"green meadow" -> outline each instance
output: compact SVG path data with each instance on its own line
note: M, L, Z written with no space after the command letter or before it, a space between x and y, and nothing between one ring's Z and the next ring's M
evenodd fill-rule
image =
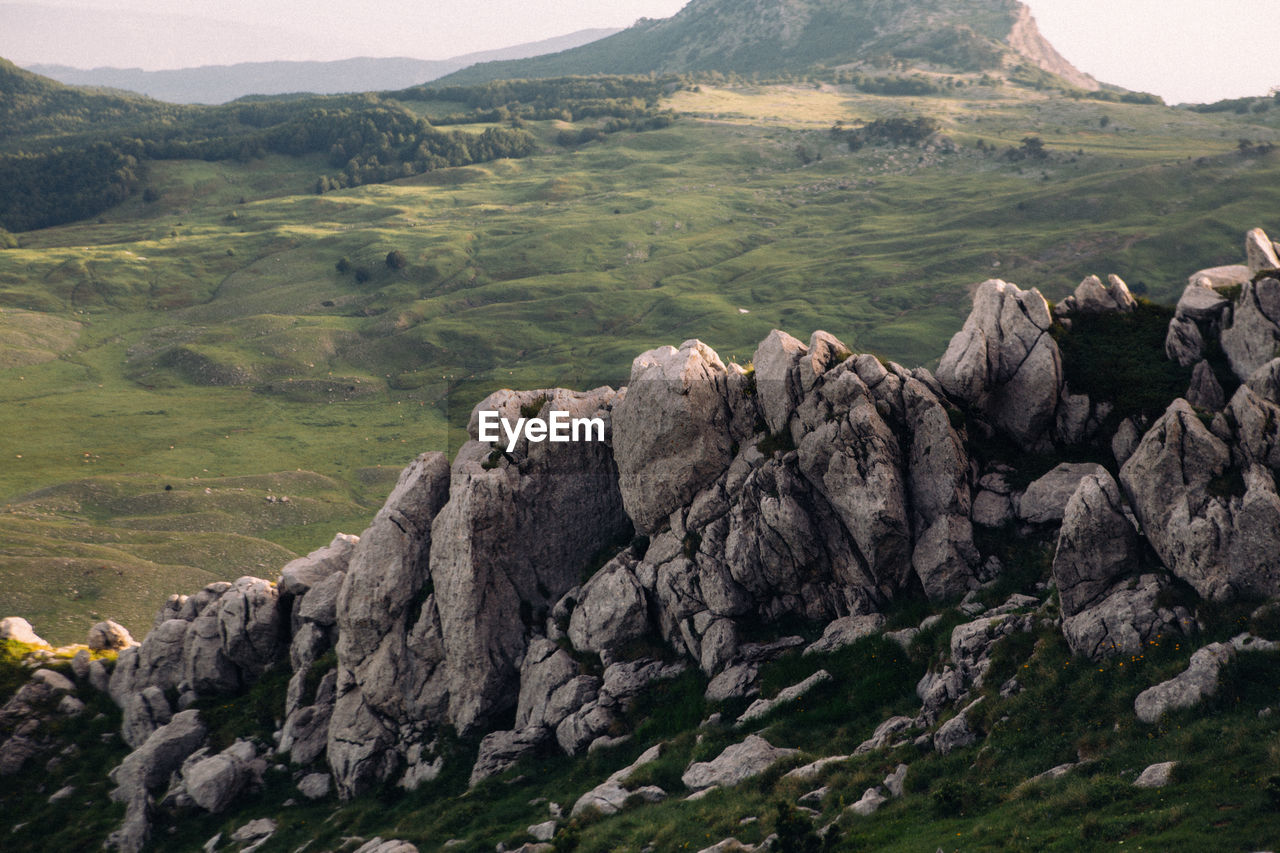
M1061 299L1086 275L1116 273L1155 301L1173 302L1191 271L1240 259L1242 233L1255 225L1280 232L1280 155L1240 146L1280 141L1280 109L1239 115L1087 100L972 79L940 96L881 97L816 83L679 91L664 102L681 116L665 129L617 132L585 145L560 146L556 136L593 122L528 121L541 149L530 157L433 171L400 180L314 194L323 158L275 155L245 161L152 162L142 192L91 220L19 234L0 262L0 614L22 614L52 641L79 641L92 619L114 617L141 634L166 595L248 573L273 577L281 564L343 532L360 533L403 465L421 451L457 447L471 406L497 388L586 387L625 382L632 358L643 350L697 336L741 364L773 327L803 338L825 328L854 348L911 364L932 364L963 321L974 284L998 276ZM917 116L935 118L950 146L868 146L852 152L830 127ZM404 106L428 117L466 112L459 104L413 100ZM1048 158L1010 158L1030 135L1042 139Z

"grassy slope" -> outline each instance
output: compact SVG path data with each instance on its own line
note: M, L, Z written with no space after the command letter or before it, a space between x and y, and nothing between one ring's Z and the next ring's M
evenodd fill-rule
M74 585L14 583L38 566L68 557L67 538L121 535L156 526L112 507L40 509L26 494L91 476L148 495L160 480L192 488L202 479L303 469L330 479L306 525L261 517L243 505L224 502L167 516L168 534L204 555L195 538L217 525L247 537L244 556L154 560L138 550L109 556L138 574L138 614L201 577L273 572L258 565L324 544L338 528L357 533L387 489L386 477L423 449L447 449L473 403L497 387L589 386L625 381L631 357L648 348L696 336L743 363L772 327L801 336L824 327L854 346L913 364L935 360L966 314L968 287L991 274L1062 297L1087 273L1117 272L1158 299L1173 300L1191 269L1238 258L1239 234L1255 225L1271 226L1280 191L1278 154L1246 159L1235 152L1237 138L1276 139L1271 116L1200 115L1157 107L1063 100L1022 89L972 87L947 98L893 98L794 86L678 93L670 104L687 116L665 131L621 133L573 151L552 144L561 122L534 125L545 151L531 158L437 172L392 184L310 195L319 162L272 157L251 163L155 164L151 179L160 201L132 199L95 221L22 234L20 247L0 252L0 326L24 329L23 339L6 337L0 365L0 491L12 532L0 534L0 613L50 614L36 626L58 640L72 640L92 614L123 616L65 591ZM950 155L875 147L851 154L826 132L832 121L935 114L962 149ZM1001 150L1039 132L1054 155L1047 163L1015 163L974 149L978 138ZM342 256L371 273L366 283L333 267ZM409 256L406 270L388 271L382 261L393 247ZM128 615L139 631L147 617Z

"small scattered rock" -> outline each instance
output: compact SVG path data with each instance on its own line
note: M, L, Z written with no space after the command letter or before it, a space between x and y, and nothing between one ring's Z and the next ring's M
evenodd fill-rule
M869 816L879 809L888 799L877 786L866 790L860 800L849 807L848 810L856 814L863 816Z
M812 675L797 684L782 690L773 699L759 699L752 703L739 719L738 725L743 725L763 718L779 707L795 701L818 686L832 680L831 674L825 670L819 670Z
M1175 760L1151 765L1144 770L1133 783L1134 787L1145 788L1159 788L1168 785L1172 780L1172 773L1177 764Z
M297 784L298 791L309 800L322 799L328 795L331 787L331 776L327 773L312 773L303 777Z

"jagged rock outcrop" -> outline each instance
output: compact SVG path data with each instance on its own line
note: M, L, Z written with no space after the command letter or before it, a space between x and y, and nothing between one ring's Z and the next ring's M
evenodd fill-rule
M938 380L949 394L981 411L990 423L1028 450L1046 445L1046 434L1053 424L1063 381L1061 355L1049 332L1053 321L1046 301L1037 289L1026 291L1002 280L988 280L978 287L974 297L974 306L961 331L953 337L936 371Z
M177 713L169 722L157 729L109 775L117 787L111 793L112 799L126 804L126 816L123 825L108 838L107 847L126 853L137 853L146 843L150 834L150 813L153 795L169 781L170 777L204 741L207 731L196 710Z
M1247 233L1245 239L1246 263L1251 273L1256 274L1260 272L1275 270L1280 267L1280 260L1278 260L1275 246L1262 228L1254 228Z
M1057 305L1054 313L1060 316L1069 316L1073 314L1129 313L1136 309L1137 303L1126 284L1120 277L1113 274L1108 276L1108 282L1105 286L1096 275L1087 276L1077 287L1073 293Z
M446 497L450 471L444 453L430 453L419 456L401 475L397 485L353 551L338 602L338 669L335 700L327 737L327 756L340 792L347 797L390 775L398 759L395 746L399 720L440 718L446 700L441 677L433 678L443 658L432 597L420 595L430 578L428 563L432 524Z
M1168 585L1167 579L1155 574L1145 574L1118 583L1097 603L1071 616L1063 616L1063 633L1073 653L1097 660L1107 657L1140 655L1149 645L1167 638L1193 635L1197 627L1191 612L1181 605L1166 605L1161 603L1161 593Z
M448 720L462 732L473 730L512 705L519 662L527 646L529 632L543 624L552 605L575 584L592 556L630 531L618 486L619 478L609 442L521 444L513 451L518 465L504 459L486 469L489 447L473 440L464 445L454 462L449 500L432 526L432 574L436 589L449 702ZM543 408L570 412L571 417L599 417L607 422L619 395L608 388L583 393L548 391ZM515 406L495 395L476 409Z
M1208 362L1203 359L1196 363L1185 399L1194 407L1211 411L1221 411L1226 403L1225 393Z
M741 435L742 426L736 426L731 398L740 397L746 381L743 372L728 370L715 352L696 339L683 342L679 349L668 346L646 352L634 360L626 395L619 400L613 418L614 442L618 481L626 511L639 531L651 532L674 510L689 503L695 494L724 472L732 460L736 433Z
M1280 592L1280 503L1272 473L1262 464L1249 464L1242 473L1227 444L1204 425L1185 400L1175 400L1162 417L1153 425L1122 469L1119 477L1146 537L1167 568L1194 587L1204 597L1219 599L1245 593L1269 596Z

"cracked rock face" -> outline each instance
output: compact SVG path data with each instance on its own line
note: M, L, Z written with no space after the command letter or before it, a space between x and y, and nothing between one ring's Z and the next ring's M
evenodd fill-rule
M328 733L328 756L340 794L350 797L386 776L394 764L398 721L413 715L423 719L441 711L443 689L435 675L443 655L438 638L438 623L430 595L418 607L413 606L430 578L427 553L431 542L431 525L448 492L449 468L443 453L422 454L401 475L397 485L353 551L337 604L339 666L334 707Z
M1227 599L1243 593L1269 596L1280 592L1280 502L1272 472L1263 464L1246 460L1243 472L1227 444L1209 430L1184 400L1176 400L1146 434L1120 472L1120 479L1148 540L1165 566L1207 598Z
M1049 335L1052 320L1046 301L1036 288L1026 291L1002 280L989 280L980 285L974 297L974 306L962 329L952 339L938 367L937 378L949 394L981 410L992 425L1006 433L1022 447L1029 449L1042 445L1053 421L1063 381L1061 358L1057 345Z
M679 349L668 346L648 351L634 360L626 393L613 412L613 440L619 485L626 511L640 532L652 532L674 510L689 503L695 494L719 476L732 460L735 439L734 413L730 403L730 385L744 382L741 372L731 373L712 349L696 339L683 342Z
M1141 555L1139 535L1124 513L1120 490L1111 475L1099 465L1096 470L1083 477L1067 502L1053 563L1053 576L1058 588L1063 615L1070 617L1099 602L1117 579L1135 570Z
M544 625L551 607L577 583L592 557L608 545L630 538L632 528L624 508L610 442L528 443L523 440L514 452L515 464L505 458L488 468L489 447L474 440L465 444L454 461L449 499L432 526L431 568L439 615L449 702L448 720L461 732L473 732L516 703L519 664L535 626ZM590 392L548 391L544 408L570 412L570 417L598 417L609 423L611 411L622 395L604 387Z
M1272 358L1280 341L1280 279L1268 277L1245 283L1234 309L1232 324L1221 333L1221 344L1236 375L1243 380Z
M1158 603L1161 591L1167 586L1166 580L1155 574L1146 574L1130 580L1118 582L1098 601L1073 615L1066 615L1063 621L1063 633L1073 653L1097 660L1112 656L1129 656L1141 654L1148 645L1167 636L1192 634L1195 627L1194 618L1186 608L1179 606L1162 606Z

